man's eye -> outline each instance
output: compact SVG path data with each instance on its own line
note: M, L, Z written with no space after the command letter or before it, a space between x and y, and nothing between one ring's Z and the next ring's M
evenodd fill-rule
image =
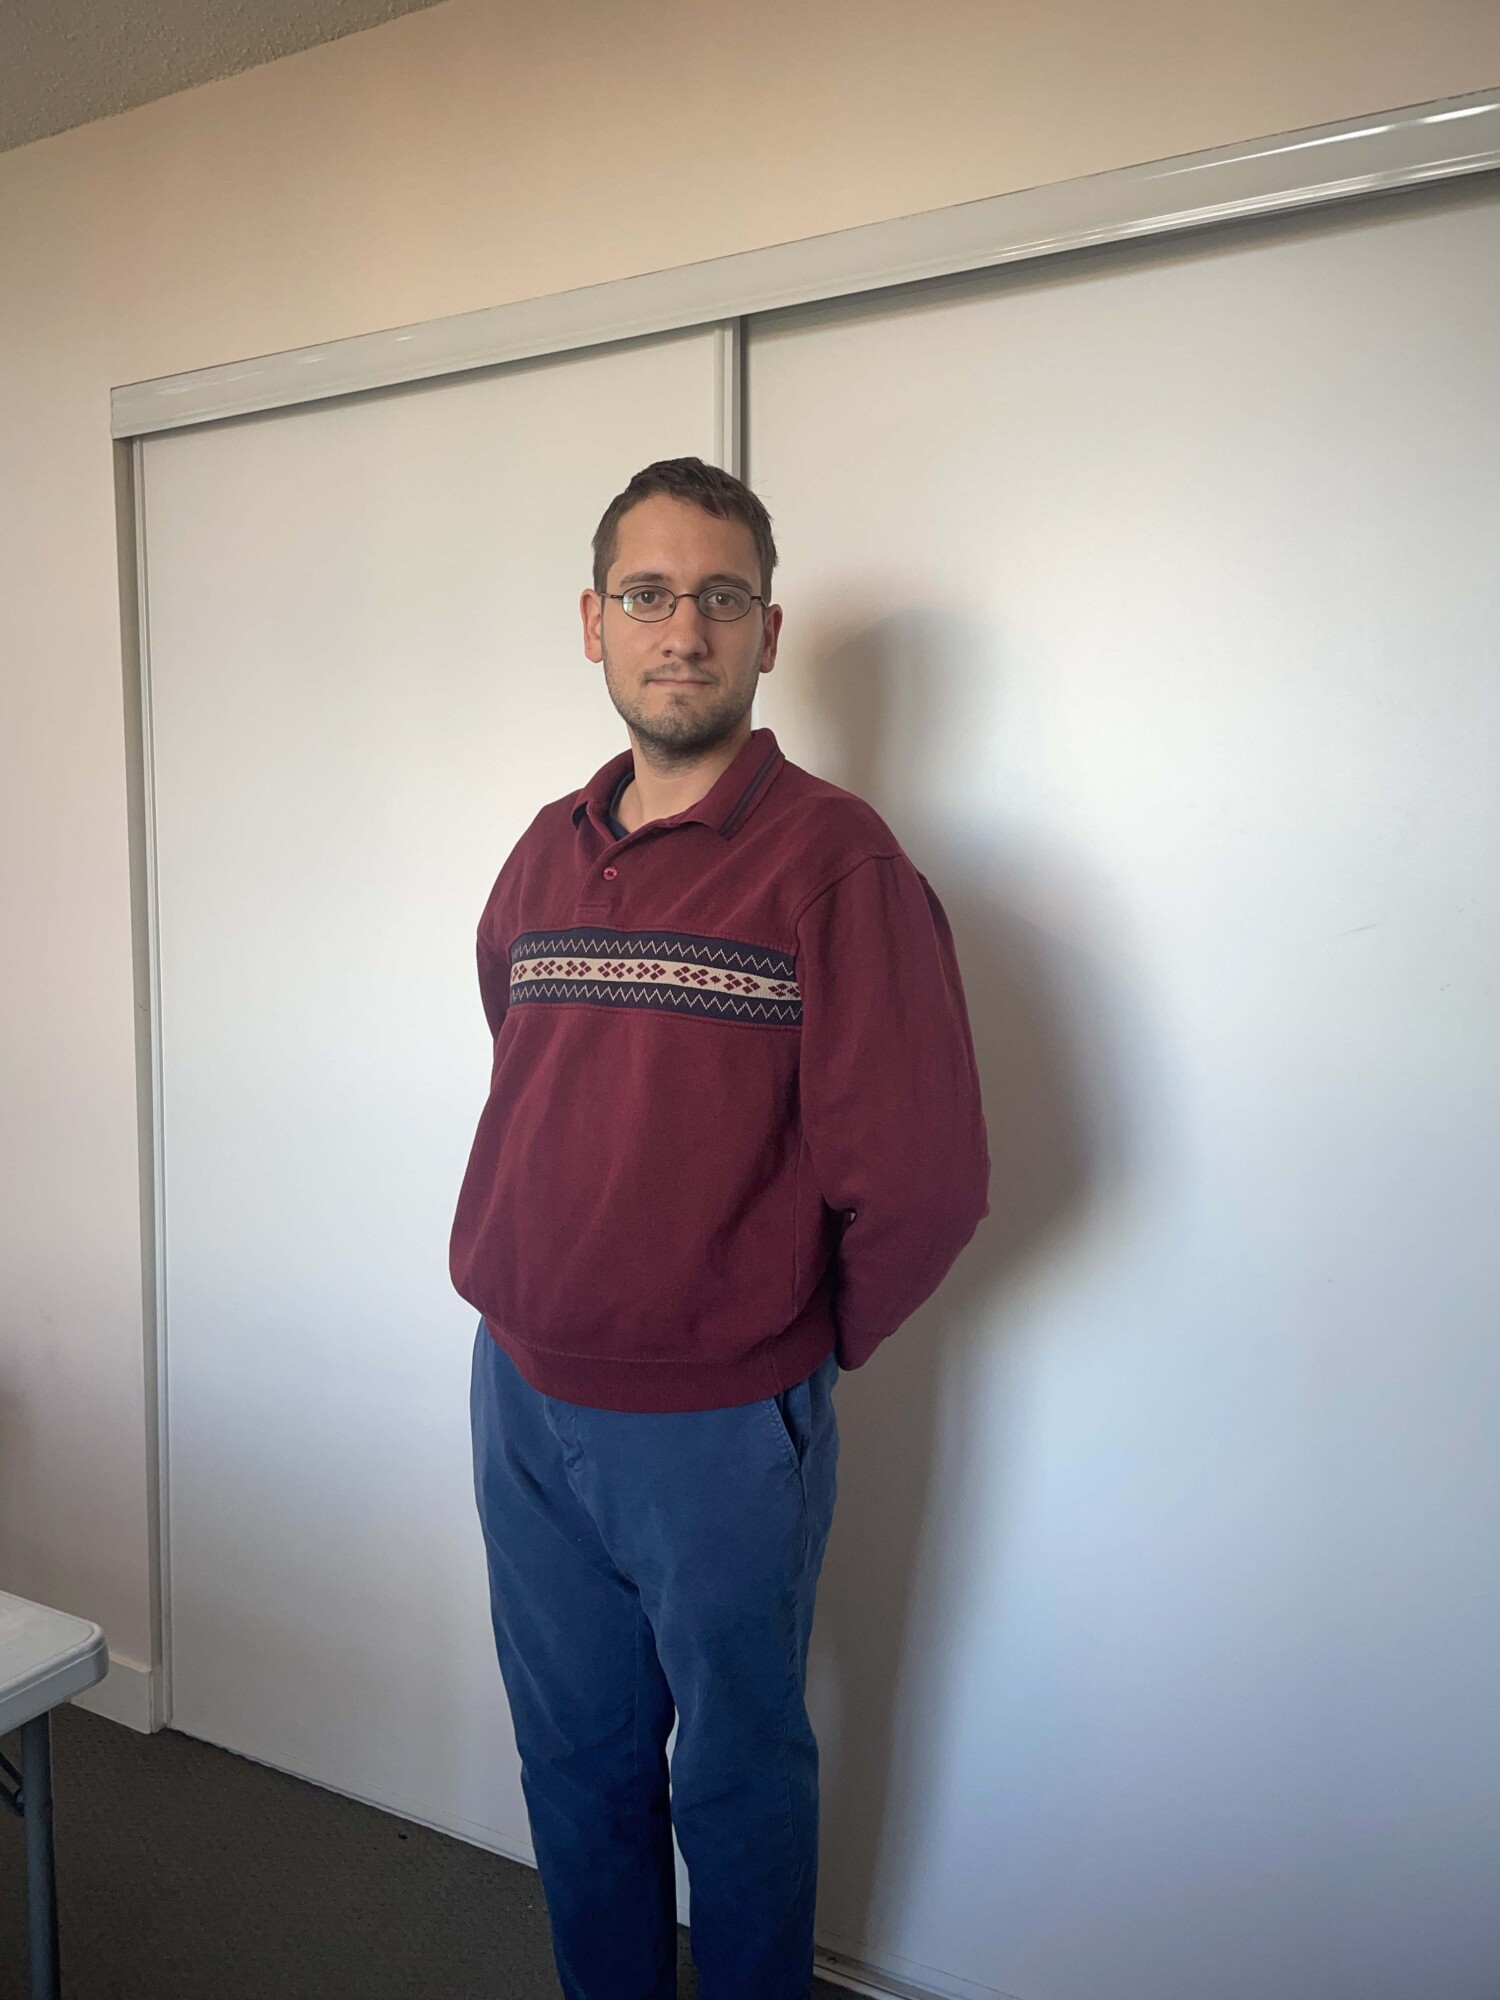
M659 590L649 587L633 590L630 594L631 602L648 607L654 605L660 601L661 594Z

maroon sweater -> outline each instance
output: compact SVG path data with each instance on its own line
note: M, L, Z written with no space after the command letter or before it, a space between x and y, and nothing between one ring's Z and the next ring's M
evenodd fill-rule
M933 1292L988 1210L989 1159L969 1024L949 925L938 899L868 803L790 763L762 727L696 806L616 838L605 817L632 752L610 759L582 791L543 807L505 862L478 925L479 987L495 1046L491 1082L460 1194L451 1240L452 1279L534 1389L570 1402L620 1411L677 1412L749 1403L801 1381L836 1348L841 1367L854 1370Z

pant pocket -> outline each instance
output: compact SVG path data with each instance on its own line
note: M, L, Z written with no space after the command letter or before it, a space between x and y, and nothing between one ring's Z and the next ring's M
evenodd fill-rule
M800 1470L805 1459L811 1438L811 1403L810 1382L810 1378L779 1392L767 1401L767 1406L778 1427L795 1466Z

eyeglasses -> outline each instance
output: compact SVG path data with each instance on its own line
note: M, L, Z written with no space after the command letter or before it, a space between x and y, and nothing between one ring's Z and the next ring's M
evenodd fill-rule
M746 616L754 602L764 604L764 598L733 586L711 586L698 593L674 593L660 586L645 585L620 593L601 593L605 597L619 601L627 616L641 622L661 622L670 618L683 597L692 597L704 617L714 622L734 622Z

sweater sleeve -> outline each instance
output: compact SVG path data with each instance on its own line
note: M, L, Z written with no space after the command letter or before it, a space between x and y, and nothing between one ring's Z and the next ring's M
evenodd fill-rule
M907 857L899 853L869 857L804 907L797 924L797 975L803 1001L800 1084L804 1134L824 1202L845 1215L834 1289L840 1366L854 1370L931 1295L988 1212L989 1156L969 1021L951 930L938 898Z
M498 1035L508 1008L510 978L509 953L497 955L480 930L477 940L477 961L481 1001L492 1039Z

